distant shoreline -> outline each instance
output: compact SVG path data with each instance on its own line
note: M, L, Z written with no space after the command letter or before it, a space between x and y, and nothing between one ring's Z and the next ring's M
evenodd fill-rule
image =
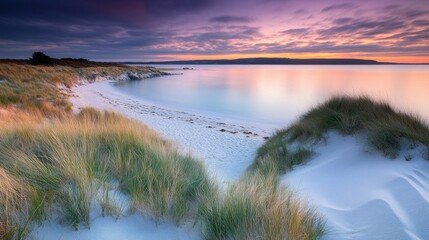
M383 62L379 62L374 60L358 59L303 59L281 58L241 58L239 59L228 59L206 60L190 60L168 61L160 61L138 62L133 62L129 61L125 62L118 62L121 64L151 64L155 65L159 64L170 65L428 65L429 63L403 63Z
M52 58L52 62L48 64L37 64L35 65L54 66L88 67L95 67L102 66L104 67L130 65L429 65L429 63L405 63L381 62L373 60L359 59L302 59L280 58L252 58L230 59L200 60L189 60L167 61L149 61L145 62L125 61L93 61L86 59L80 59L66 58L58 59ZM0 59L0 64L13 64L24 65L28 64L32 65L29 59Z

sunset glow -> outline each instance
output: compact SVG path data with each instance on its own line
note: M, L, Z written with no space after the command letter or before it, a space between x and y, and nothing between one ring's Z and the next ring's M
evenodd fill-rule
M288 0L290 1L234 0L230 1L222 0L151 1L147 0L107 1L98 0L56 1L49 0L43 1L7 0L0 3L0 28L2 32L0 39L0 57L5 58L26 58L34 51L44 51L56 57L83 57L95 60L134 61L184 60L197 59L230 59L246 57L330 58L357 58L391 62L420 63L429 62L429 2L425 0L411 0L406 2L398 0L366 1L339 0L319 1L314 0L308 1Z

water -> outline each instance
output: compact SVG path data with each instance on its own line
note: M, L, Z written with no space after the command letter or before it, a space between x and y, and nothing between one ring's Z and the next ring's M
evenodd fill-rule
M164 66L168 67L189 67L194 69L174 71L184 74L150 79L139 81L131 81L118 86L119 90L162 106L167 106L179 110L202 113L215 116L276 125L284 125L296 120L299 115L305 112L315 105L334 95L344 94L355 95L366 95L378 100L383 100L390 103L397 109L417 114L429 123L429 66L419 65L384 65L380 66L370 65L365 66L321 65L301 65L297 66L271 65L190 65L185 66Z

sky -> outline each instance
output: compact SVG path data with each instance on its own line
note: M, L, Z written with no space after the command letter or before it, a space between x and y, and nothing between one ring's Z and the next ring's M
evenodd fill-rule
M342 0L135 0L0 0L0 58L27 58L35 51L42 51L53 57L71 57L107 61L149 61L207 59L231 59L245 57L333 58L353 58L372 59L382 61L416 63L429 62L429 0L362 0L358 1Z

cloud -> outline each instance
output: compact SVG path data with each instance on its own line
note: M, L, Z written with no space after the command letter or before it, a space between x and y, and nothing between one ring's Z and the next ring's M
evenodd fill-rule
M429 10L422 10L416 9L412 9L407 11L406 11L404 15L409 18L414 18L422 16L427 15L429 14Z
M350 3L343 3L341 4L334 4L329 6L322 9L321 12L324 13L332 11L341 10L350 9L354 7L355 7L355 5Z
M298 36L302 36L308 34L310 30L309 28L296 28L292 29L288 29L280 32L280 34L289 35Z
M390 0L377 1L377 6L352 4L351 1L336 4L318 5L316 0L302 1L272 1L268 4L262 0L248 0L245 6L238 0L165 0L161 1L145 0L79 0L69 1L47 0L0 0L0 57L30 56L32 51L40 50L57 57L82 57L92 59L159 59L161 55L184 54L274 53L295 53L330 52L341 53L360 52L367 54L429 54L429 18L429 3L421 3L421 0L413 0L407 5L389 5ZM358 6L360 13L354 11Z
M344 17L346 18L338 18L333 21L333 24L340 25L347 24L353 21L355 19L348 17Z
M210 44L222 41L241 40L241 41L254 39L256 37L260 37L261 33L259 32L259 28L247 26L232 26L222 29L212 28L214 29L208 29L190 34L188 36L178 37L174 39L183 42L193 42L193 44L197 44L202 43L206 44L208 43Z
M356 37L361 35L372 36L380 34L386 34L394 32L402 29L406 26L404 22L400 20L394 19L379 20L365 19L346 19L339 20L337 19L333 21L333 26L329 28L320 30L318 32L321 37L328 38L336 37L341 36L348 36L352 35Z
M297 11L292 12L297 15L300 15L309 13L309 11L307 9L301 8L299 9L295 10Z
M214 17L209 20L210 22L221 23L246 23L254 21L254 19L249 17L240 16L236 16L224 15L225 16L220 16Z
M157 24L161 20L168 20L180 15L191 13L195 13L209 8L218 3L216 0L164 0L160 1L146 0L126 0L122 1L112 0L78 0L68 1L46 0L31 1L25 0L2 0L0 3L0 16L3 18L27 20L41 20L59 23L71 23L69 22L90 24L93 22L102 22L106 24L113 24L139 26L149 26Z
M389 11L394 10L400 9L401 7L400 5L396 4L392 4L385 6L384 9L385 10Z
M412 25L417 26L422 26L420 27L429 26L429 20L416 20L412 22Z

